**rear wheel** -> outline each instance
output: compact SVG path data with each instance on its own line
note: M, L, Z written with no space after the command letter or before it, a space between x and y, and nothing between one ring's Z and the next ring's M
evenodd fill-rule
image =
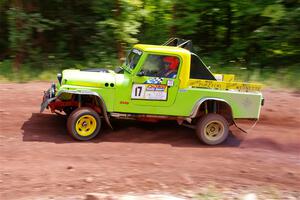
M229 131L229 126L227 121L223 116L218 114L211 113L204 116L198 121L197 126L196 133L200 140L206 144L211 145L215 145L219 144L223 142L227 139Z
M67 128L69 133L73 138L84 141L89 140L93 138L99 133L101 126L101 120L99 114L97 113L93 110L90 108L84 107L82 108L78 108L71 113L67 121Z

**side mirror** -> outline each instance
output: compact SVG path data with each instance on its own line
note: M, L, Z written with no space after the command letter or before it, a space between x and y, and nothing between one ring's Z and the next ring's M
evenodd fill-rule
M124 71L125 70L121 67L117 67L115 70L116 73L120 73Z
M141 71L137 73L137 76L142 77L140 76L145 76L145 72L143 71Z

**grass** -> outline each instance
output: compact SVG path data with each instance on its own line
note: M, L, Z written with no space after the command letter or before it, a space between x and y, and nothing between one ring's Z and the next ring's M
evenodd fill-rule
M287 69L283 69L276 71L275 71L271 69L256 69L248 70L244 68L240 68L234 67L230 68L228 67L224 67L212 71L215 72L229 74L235 74L235 80L237 81L250 82L256 82L261 83L268 87L275 88L287 88L291 89L300 90L300 71L297 67L292 67Z
M228 188L224 187L220 188L216 187L213 185L208 185L207 187L203 187L199 189L200 190L193 195L192 194L192 199L197 200L251 200L266 199L270 200L289 199L299 199L300 192L295 191L284 190L271 186L259 186L251 188L247 188L243 187L239 188L232 189L234 188Z
M224 199L224 195L213 186L211 185L206 188L203 188L202 191L198 192L194 197L194 199L205 200L219 200Z
M232 62L224 63L212 58L208 58L204 60L208 63L212 65L211 70L212 72L216 73L235 74L236 81L255 82L263 83L265 86L275 88L285 88L294 89L298 91L300 90L300 64L296 64L278 69L266 66L263 67L258 65L257 67L251 66L247 66L243 64L236 62Z
M12 64L11 60L0 61L0 82L10 82L8 81L16 82L23 82L34 81L38 80L39 81L43 81L56 80L56 75L63 70L73 68L77 69L90 68L106 68L113 69L113 66L109 63L97 63L81 61L69 60L52 60L51 62L29 63L22 64L21 68L17 71L13 70ZM114 63L118 63L115 60Z
M23 64L20 70L16 73L12 68L12 62L9 60L0 61L0 82L6 82L10 81L15 82L25 82L39 80L45 81L56 80L56 74L64 69L71 68L107 68L114 69L117 64L116 60L113 61L114 64L108 63L96 63L85 61L63 60L52 60L51 62L37 63ZM238 81L257 82L262 83L268 87L279 88L287 88L291 89L300 90L300 66L296 65L281 69L275 70L271 68L249 69L245 67L239 65L235 63L227 63L225 67L223 63L217 63L212 60L207 59L208 63L213 63L213 67L211 67L211 71L215 73L220 73L235 74Z

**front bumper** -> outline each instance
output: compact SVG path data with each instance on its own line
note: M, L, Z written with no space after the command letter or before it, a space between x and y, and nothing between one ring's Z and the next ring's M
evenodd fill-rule
M44 94L43 99L41 105L40 112L42 112L47 108L48 108L49 103L50 103L56 99L57 97L55 96L56 88L55 84L53 83L50 88L46 91L44 91Z

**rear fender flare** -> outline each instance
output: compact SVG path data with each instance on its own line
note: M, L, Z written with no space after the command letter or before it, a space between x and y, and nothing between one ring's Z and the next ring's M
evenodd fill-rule
M202 98L198 100L194 106L189 118L195 118L197 115L198 111L200 108L203 102L204 103L206 101L217 101L222 102L226 104L227 104L230 109L232 115L233 115L233 111L230 105L226 100L219 98L205 97L207 98ZM233 119L233 116L232 117Z

